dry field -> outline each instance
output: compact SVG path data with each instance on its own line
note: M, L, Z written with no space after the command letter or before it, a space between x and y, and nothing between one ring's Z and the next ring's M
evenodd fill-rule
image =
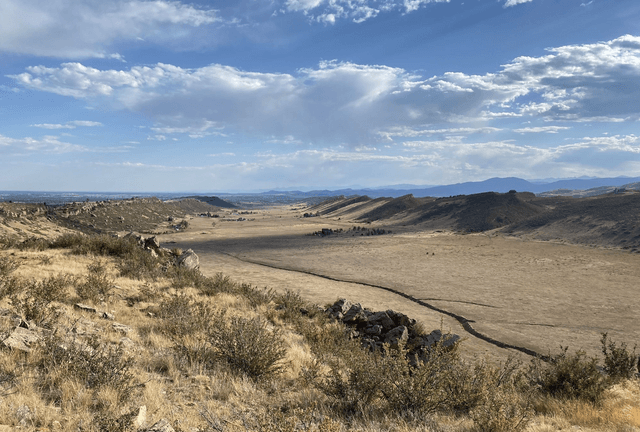
M192 218L188 231L162 236L160 241L170 247L191 248L200 256L202 271L206 276L221 272L236 280L279 290L288 289L296 291L309 300L324 304L343 296L373 309L395 309L420 320L429 328L443 327L468 338L463 348L470 356L502 357L518 351L499 348L466 332L458 320L385 289L397 290L436 308L466 319L476 331L494 340L544 354L559 352L560 346L569 346L571 351L583 348L590 356L599 354L599 339L602 331L632 347L640 338L640 323L635 316L640 307L640 298L637 294L640 278L640 255L620 250L578 246L556 242L541 242L523 238L507 237L495 231L465 235L444 231L424 231L418 226L390 226L371 224L365 226L393 229L392 235L366 236L341 234L321 238L306 235L324 228L349 228L363 223L324 217L301 218L305 210L298 206L283 206L259 211L242 221L205 218ZM224 215L236 218L228 209Z

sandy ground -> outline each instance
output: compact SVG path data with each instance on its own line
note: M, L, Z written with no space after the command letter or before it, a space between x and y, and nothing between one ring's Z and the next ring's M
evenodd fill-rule
M582 247L559 243L528 241L490 233L466 235L427 231L414 227L392 227L394 234L370 237L339 235L321 238L307 235L322 228L350 228L354 222L321 218L300 218L302 212L288 206L259 211L252 215L240 215L250 220L239 222L208 218L192 218L188 231L159 237L164 246L191 248L200 256L202 273L210 276L220 271L238 281L280 290L290 289L321 305L345 297L375 310L395 309L420 320L429 328L445 328L468 338L464 345L465 355L502 358L515 351L498 348L467 333L455 319L427 308L401 296L363 283L395 289L443 310L466 318L477 331L496 340L545 354L559 352L560 346L569 346L570 350L584 349L590 355L599 355L601 332L608 332L613 340L627 343L631 348L640 338L640 320L635 318L640 308L640 255L618 250ZM327 276L337 280L331 280L314 275Z

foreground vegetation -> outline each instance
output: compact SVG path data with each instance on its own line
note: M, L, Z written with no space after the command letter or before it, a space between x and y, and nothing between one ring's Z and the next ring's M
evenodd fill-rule
M363 347L352 331L291 291L255 287L235 282L220 274L210 277L178 265L179 249L148 252L132 237L66 235L55 239L3 240L0 245L0 330L4 341L19 325L39 337L27 350L3 348L0 352L0 423L28 430L119 431L144 430L164 418L177 431L345 431L349 430L458 432L571 430L573 425L592 430L629 432L640 426L640 388L637 381L638 365L635 350L611 340L604 333L600 342L603 355L600 361L563 347L548 363L538 358L526 365L511 359L500 365L480 360L474 363L461 358L457 345L435 344L417 365L408 358L409 345L401 344L373 352Z

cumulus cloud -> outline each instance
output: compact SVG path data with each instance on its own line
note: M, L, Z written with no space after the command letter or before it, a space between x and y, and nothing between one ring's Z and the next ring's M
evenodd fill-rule
M161 63L151 67L139 66L121 70L101 70L76 63L65 63L55 68L40 66L29 67L25 73L11 76L20 86L88 100L92 104L142 113L156 122L157 134L190 133L196 135L208 132L239 133L279 139L286 137L313 143L345 144L354 147L397 136L417 136L431 130L444 134L447 129L460 134L479 133L495 126L491 123L514 117L570 122L591 121L623 121L640 117L640 37L624 36L610 41L584 45L572 45L549 49L547 55L536 57L518 57L495 72L478 75L450 72L428 78L421 77L402 69L383 65L360 65L346 62L326 61L313 68L300 69L295 74L252 72L217 64L195 69L188 69ZM521 129L523 133L559 131L561 126L550 126L545 129ZM481 129L464 124L483 122Z
M223 21L215 10L196 8L178 1L162 0L115 0L111 1L83 0L71 2L40 0L3 0L0 4L0 51L51 57L79 58L94 57L122 59L120 55L109 51L114 44L120 41L145 40L163 42L184 38L187 29Z

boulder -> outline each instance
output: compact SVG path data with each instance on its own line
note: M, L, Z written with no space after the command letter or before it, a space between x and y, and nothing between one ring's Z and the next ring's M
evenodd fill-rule
M191 249L187 249L189 250L183 252L178 258L178 262L179 266L189 269L195 270L199 269L199 258L195 252Z
M160 248L160 244L155 235L146 239L144 244L145 248L156 250Z
M389 344L393 348L397 348L400 343L406 343L408 339L408 330L406 326L398 326L391 330L386 334L384 342Z
M439 342L442 342L442 347L446 348L451 347L461 340L460 336L453 334L447 334L443 335L440 329L436 329L429 334L423 338L424 343L423 344L424 346L429 347Z
M154 424L148 429L147 428L147 432L175 432L174 428L170 425L169 421L164 418Z
M383 311L377 312L368 317L368 322L373 325L378 325L382 326L386 330L390 330L396 326L393 320L389 317L387 313Z
M126 335L132 331L132 328L126 325L119 323L115 322L111 324L114 331L115 331Z
M32 349L32 345L38 342L42 338L39 334L33 330L31 330L18 326L12 332L3 342L5 346L12 349L16 349L25 352L30 352Z
M368 327L364 330L367 335L374 336L380 336L382 333L383 327L380 325L375 325Z
M367 317L365 311L359 303L357 303L352 305L350 309L343 315L342 321L347 324L352 324L359 325L363 324L367 322Z
M333 304L333 305L329 307L326 311L329 315L337 319L341 320L346 312L351 308L352 304L348 300L344 299L340 299Z

